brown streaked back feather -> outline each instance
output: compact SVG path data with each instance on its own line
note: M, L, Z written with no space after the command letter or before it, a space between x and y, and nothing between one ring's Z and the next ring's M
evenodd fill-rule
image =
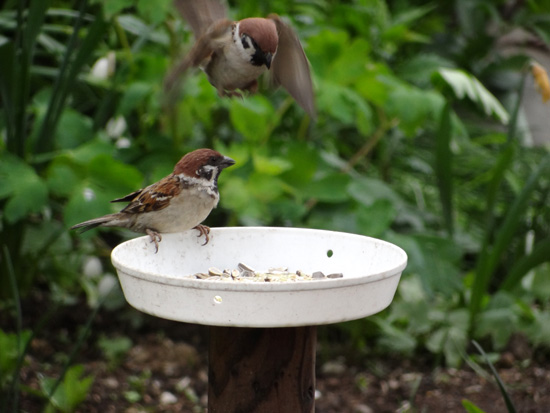
M310 71L309 63L306 56L299 39L293 29L283 21L280 17L275 14L270 14L267 18L272 20L276 24L279 36L279 45L271 67L271 77L275 86L282 85L297 102L312 118L316 117L315 101Z
M218 20L226 18L227 14L227 9L224 3L219 0L175 0L174 5L193 30L195 38L198 39L212 24Z
M143 190L144 189L140 189L138 190L133 192L123 197L115 199L110 201L111 203L122 202L129 202L131 201L139 195Z
M182 190L183 186L182 186L179 178L173 174L170 175L142 190L139 193L125 208L121 210L121 213L136 214L161 210L167 207L171 199L179 194Z

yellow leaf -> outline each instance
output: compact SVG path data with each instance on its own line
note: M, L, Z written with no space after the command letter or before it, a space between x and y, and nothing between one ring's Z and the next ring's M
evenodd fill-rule
M539 64L534 61L531 65L531 70L536 84L542 97L543 102L547 102L550 98L550 83L547 71Z

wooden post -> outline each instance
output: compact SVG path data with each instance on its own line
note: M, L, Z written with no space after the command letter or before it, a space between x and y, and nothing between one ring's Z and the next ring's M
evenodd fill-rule
M313 413L315 401L315 366L316 327L261 328L210 327L208 413L279 413L283 412L302 413Z

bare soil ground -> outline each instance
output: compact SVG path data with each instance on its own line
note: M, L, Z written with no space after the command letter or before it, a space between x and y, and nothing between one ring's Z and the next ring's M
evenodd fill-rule
M128 413L149 412L205 412L207 403L207 331L205 327L157 319L125 309L127 321L106 311L100 312L93 324L92 333L76 356L75 362L85 365L85 373L94 376L94 383L86 399L78 408L77 412L124 412ZM487 413L507 412L506 407L498 388L490 375L482 376L466 365L459 369L435 367L433 359L422 357L410 359L390 355L358 358L344 345L326 343L317 358L316 413L424 412L466 412L461 401L468 399ZM33 340L21 377L22 384L27 387L20 397L20 407L22 412L42 412L45 401L28 389L39 389L39 375L55 377L75 342L79 329L83 326L90 311L86 305L80 304L57 313L49 322L47 327ZM516 337L497 365L498 372L506 384L518 413L545 413L550 411L550 367L546 355L534 353L520 337ZM95 343L100 336L111 338L125 336L132 340L132 347L117 361L109 364ZM25 320L35 320L44 309L44 303L31 300L24 303ZM0 315L0 327L10 328L10 321Z

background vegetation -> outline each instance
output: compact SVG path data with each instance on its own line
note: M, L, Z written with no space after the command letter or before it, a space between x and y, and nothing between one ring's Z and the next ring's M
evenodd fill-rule
M171 63L190 46L191 34L168 0L133 0L7 1L0 12L0 275L0 310L3 314L0 337L0 367L0 388L14 390L26 346L44 325L28 325L19 305L37 291L47 294L50 311L87 299L91 315L101 305L119 318L136 310L126 307L108 257L114 245L136 235L118 230L97 230L81 235L67 231L71 225L116 210L108 201L164 177L183 154L199 147L212 147L238 161L220 180L221 203L206 222L211 226L266 225L320 228L370 235L395 243L408 251L409 263L392 306L378 316L323 329L322 339L352 343L354 350L403 354L431 353L438 362L458 366L469 350L470 339L478 339L486 350L498 353L515 333L524 335L535 348L546 352L550 343L550 208L550 159L547 149L525 145L528 129L520 103L524 83L532 82L527 45L546 51L550 40L550 0L516 1L492 0L446 1L395 0L230 2L233 18L276 12L288 19L299 33L312 67L319 116L312 122L283 90L269 91L244 99L221 100L202 74L196 72L185 79L181 100L173 110L163 105L162 80ZM55 391L76 381L84 393L89 383L77 366L68 371L64 382L43 381L43 391L57 408L68 411L80 402ZM530 34L513 52L503 52L502 39L515 30Z

